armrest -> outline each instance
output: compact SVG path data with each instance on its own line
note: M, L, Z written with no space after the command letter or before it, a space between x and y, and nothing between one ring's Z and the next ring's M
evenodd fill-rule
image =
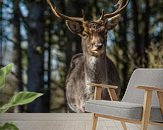
M158 87L154 87L146 86L139 86L135 87L138 89L142 89L148 91L156 91L163 92L163 89Z
M162 114L163 112L163 101L162 103L163 97L163 89L158 87L148 86L139 86L135 87L138 89L142 89L145 90L144 97L143 113L142 116L142 124L148 123L150 119L151 108L152 100L152 95L153 91L156 91L158 96L159 101L161 109Z
M89 83L91 84L87 84L93 87L95 87L95 92L94 99L97 99L95 100L100 99L101 99L101 94L102 88L104 88L108 89L108 92L110 97L112 101L117 101L118 99L117 95L116 94L115 89L119 88L118 87L118 86L111 85L101 84L93 83Z
M110 85L102 84L92 83L87 84L93 87L98 87L105 88L109 89L107 88L112 89L117 89L118 87L119 86Z

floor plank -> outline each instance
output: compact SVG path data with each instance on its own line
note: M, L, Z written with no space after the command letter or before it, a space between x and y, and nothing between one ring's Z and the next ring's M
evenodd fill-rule
M2 124L6 122L12 122L17 125L20 130L91 130L91 124L92 114L90 113L84 113L80 114L76 113L5 113L0 116L0 124ZM123 130L123 129L120 123L112 120L101 118L100 117L97 126L97 130Z

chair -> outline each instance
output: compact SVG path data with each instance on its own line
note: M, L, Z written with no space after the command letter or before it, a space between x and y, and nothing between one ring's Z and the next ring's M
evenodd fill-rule
M124 123L128 123L141 124L141 130L147 130L148 124L157 125L159 125L163 126L163 68L157 69L146 69L142 68L140 69L136 69L133 73L130 79L124 96L122 100L121 101L117 101L117 97L115 92L116 86L100 84L92 83L90 85L95 87L95 92L94 99L96 100L91 100L86 102L85 109L88 112L92 112L93 114L92 126L92 130L96 130L97 121L99 116L100 117L107 118L120 121L124 129L125 130L127 130L126 124ZM101 96L101 89L103 88L107 88L110 96L112 101L100 100Z

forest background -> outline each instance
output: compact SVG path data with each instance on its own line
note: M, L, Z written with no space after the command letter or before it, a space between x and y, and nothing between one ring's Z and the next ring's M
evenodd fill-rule
M66 27L64 21L61 20L55 17L46 1L47 0L0 0L0 67L12 62L13 62L15 66L13 72L7 79L6 86L0 94L0 105L9 100L12 95L16 92L25 90L44 93L44 96L43 96L27 106L23 106L11 110L11 112L67 112L67 108L65 86L65 80L72 56L77 53L82 52L80 41L80 38L76 35L72 34ZM139 68L163 68L163 0L130 0L128 7L123 12L121 16L121 20L114 30L108 31L107 52L108 57L112 59L116 66L120 75L122 88L121 97L123 97L129 78L134 69ZM118 0L53 0L58 9L64 14L71 16L82 16L81 10L84 9L87 18L91 19L91 17L99 16L102 8L106 12L112 12L115 10L114 5Z

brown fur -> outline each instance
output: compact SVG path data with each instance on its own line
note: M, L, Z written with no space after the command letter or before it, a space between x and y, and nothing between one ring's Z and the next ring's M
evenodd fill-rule
M85 28L84 28L81 36L82 38L82 44L83 54L76 54L72 59L67 77L66 84L66 89L67 101L69 106L72 111L77 112L85 112L84 108L85 106L85 102L89 100L93 99L94 90L95 89L87 84L92 83L97 83L110 84L119 86L120 81L118 73L112 61L107 57L106 56L106 45L107 39L106 34L107 36L107 30L104 25L105 24L101 24L94 22L89 22ZM102 94L102 99L106 99L105 100L109 99L109 97L107 89L103 89ZM70 25L69 28L73 33L73 29ZM74 23L70 23L71 25ZM76 22L75 25L77 25Z
M117 6L117 10L112 13L107 13L105 14L103 10L101 15L99 19L91 21L86 20L83 12L83 18L77 17L70 17L62 14L58 11L57 11L56 7L52 5L51 0L47 0L47 1L51 8L54 14L59 18L60 18L64 19L68 28L71 32L80 36L82 40L82 46L83 54L78 54L73 57L71 63L66 82L66 92L68 104L71 110L75 112L85 112L84 108L86 100L90 100L93 98L94 88L90 87L88 84L93 82L94 83L99 83L117 85L119 86L120 80L116 69L112 61L106 57L107 32L115 27L119 21L120 17L120 12L125 9L125 8L128 4L129 0L124 2L123 0L119 0L116 5ZM108 93L106 89L105 88L102 92L102 99L108 99ZM120 86L119 89L120 91Z
M86 38L82 40L83 50L84 54L77 54L74 56L73 56L69 70L67 77L66 84L66 91L68 104L71 110L75 112L85 112L84 108L85 104L85 101L93 99L94 88L87 86L87 83L93 82L96 83L102 83L116 85L120 86L119 85L120 81L119 76L115 67L112 61L107 57L106 58L105 49L104 47L104 53L103 53L99 56L95 56L89 52L88 47L87 49L86 44L88 45L90 43L86 43ZM109 97L108 93L106 89L105 88L102 92L102 99L109 99ZM103 41L105 45L106 40L105 37L106 36L99 36L102 37L104 41ZM91 61L92 58L95 61Z

